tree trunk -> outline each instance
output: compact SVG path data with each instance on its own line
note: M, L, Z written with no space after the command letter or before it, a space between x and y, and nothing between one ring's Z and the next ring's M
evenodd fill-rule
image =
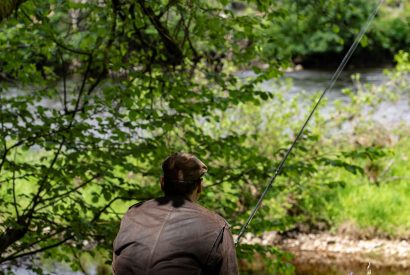
M26 0L1 0L0 3L0 22L4 19L11 15L19 6L21 4Z
M1 255L5 252L7 248L17 241L24 237L24 236L27 232L28 228L28 224L25 220L20 218L17 222L17 226L13 227L12 227L8 229L0 235L0 264L2 261Z

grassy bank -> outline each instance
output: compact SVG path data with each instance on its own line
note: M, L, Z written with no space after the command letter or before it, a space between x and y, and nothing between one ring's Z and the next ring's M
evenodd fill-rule
M376 182L362 177L354 177L345 188L341 188L336 192L334 200L330 201L329 206L330 210L333 214L333 229L340 232L354 235L371 237L376 236L410 238L410 171L409 167L410 149L410 138L404 138L390 148L393 153L385 158L382 173Z

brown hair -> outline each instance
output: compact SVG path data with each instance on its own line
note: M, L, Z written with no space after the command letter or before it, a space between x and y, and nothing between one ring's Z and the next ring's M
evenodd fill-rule
M162 164L163 173L164 179L164 183L163 190L166 195L180 195L184 196L192 194L195 188L200 184L202 177L207 171L207 166L195 156L191 154L185 153L175 153L167 158Z

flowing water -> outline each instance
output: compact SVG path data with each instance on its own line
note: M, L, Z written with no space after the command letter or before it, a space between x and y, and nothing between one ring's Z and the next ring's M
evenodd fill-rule
M348 97L341 90L348 88L355 91L356 87L353 78L358 75L360 83L364 87L369 84L380 85L387 82L389 78L387 76L384 72L385 68L374 68L372 69L350 70L343 71L340 77L333 87L333 89L327 92L326 97L331 102L335 100L348 101ZM292 84L289 89L290 94L294 94L302 92L310 93L321 92L327 87L334 71L306 70L293 72L287 73L284 76L292 80ZM410 125L410 94L405 95L395 102L382 102L373 115L372 118L385 126L391 126L401 122L405 122ZM272 82L267 82L262 85L266 89L272 89ZM327 106L318 111L327 112L331 112L332 109ZM394 91L399 94L403 91ZM406 76L410 79L410 75Z

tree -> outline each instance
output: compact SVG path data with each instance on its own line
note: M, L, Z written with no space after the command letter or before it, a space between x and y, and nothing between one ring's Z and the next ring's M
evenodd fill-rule
M1 105L0 112L1 133L0 164L0 263L16 263L21 259L43 252L54 259L71 261L82 249L110 251L112 239L117 230L121 211L134 202L156 196L160 192L156 181L160 174L159 164L171 152L182 150L198 154L212 167L210 181L239 181L244 173L252 173L253 177L264 176L271 162L258 156L253 149L243 146L243 137L233 132L226 132L213 136L201 127L204 121L218 123L223 111L242 102L256 102L271 97L271 93L257 90L257 83L278 73L279 62L271 60L271 66L252 81L242 82L233 69L257 60L257 46L246 44L250 38L260 40L256 31L262 15L243 15L234 13L224 1L117 1L48 1L32 0L24 3L16 10L16 16L2 21L0 36ZM13 7L6 5L2 12L3 18L18 6L16 1ZM250 4L262 13L268 12L269 7ZM254 160L263 163L259 168L254 168ZM228 212L233 210L235 201L231 200Z
M265 35L270 37L266 44L262 45L263 55L276 56L286 53L291 56L296 63L301 63L306 67L336 67L354 40L360 29L380 1L376 0L358 0L342 1L338 0L320 1L283 1L276 1L276 10L285 11L286 16L273 16L269 19L274 23L269 27L264 29ZM384 1L384 2L372 25L355 53L355 57L352 61L354 65L365 66L371 64L384 64L391 63L395 54L400 50L406 50L410 45L408 37L409 27L410 5L404 3L400 4L396 1Z

